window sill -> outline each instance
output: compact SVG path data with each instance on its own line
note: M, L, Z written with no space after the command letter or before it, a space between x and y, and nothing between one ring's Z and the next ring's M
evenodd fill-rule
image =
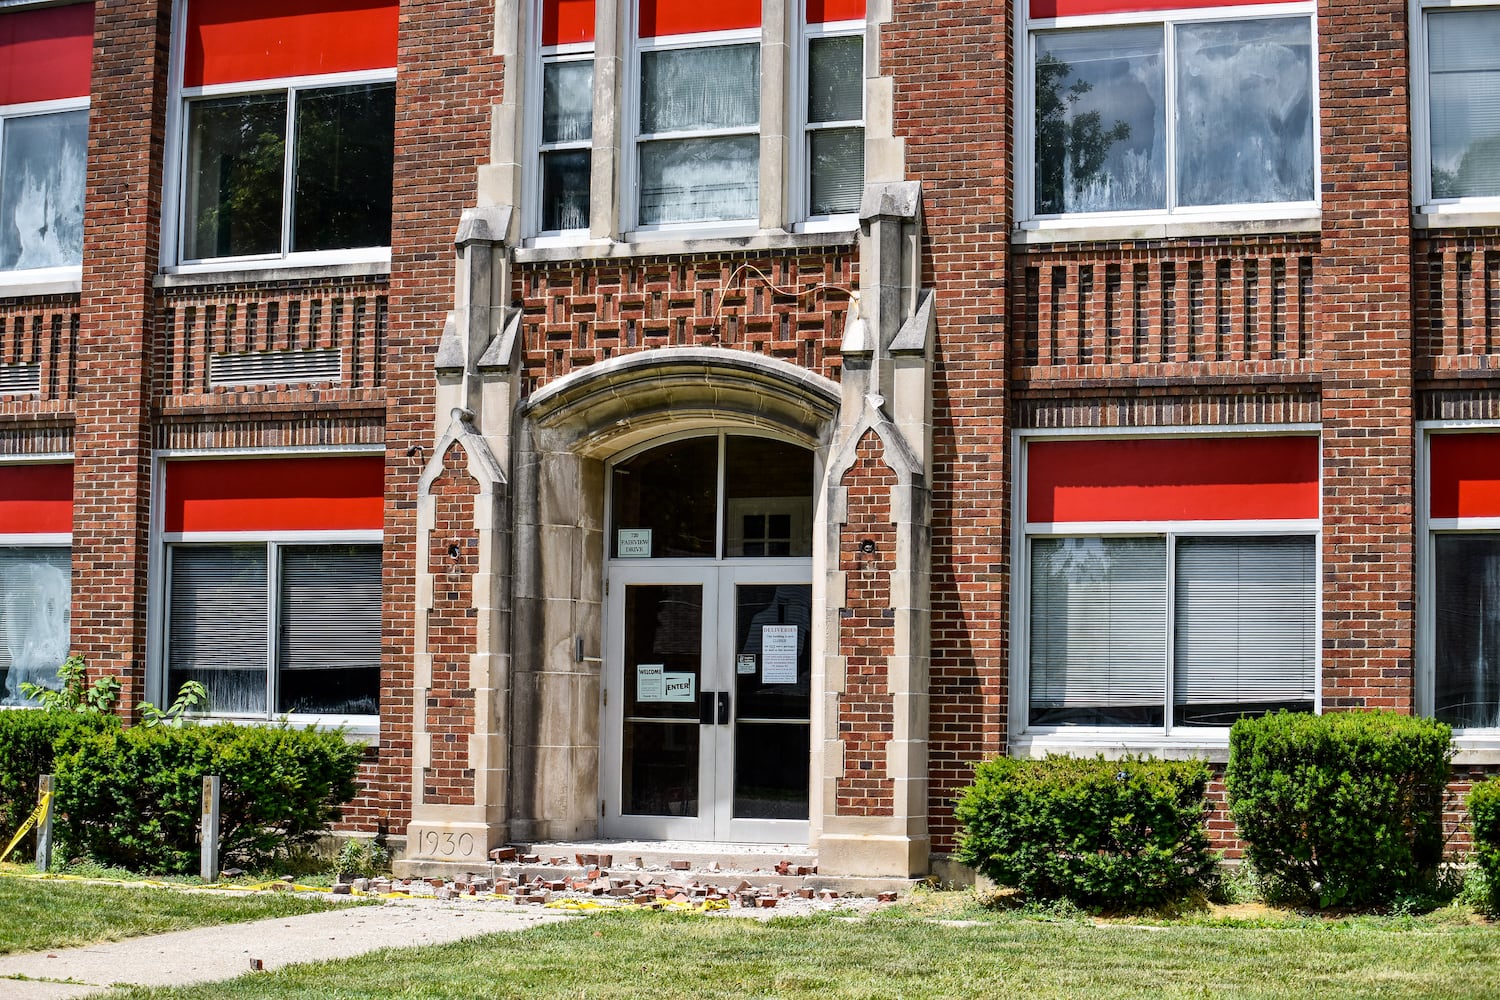
M569 245L523 246L515 250L516 263L570 262L580 260L628 259L646 257L793 249L844 248L853 246L857 233L853 230L800 233L769 230L741 236L651 236L631 241L595 240Z
M1229 729L1200 729L1171 736L1163 734L1129 730L1110 732L1095 730L1087 732L1034 734L1017 736L1009 741L1009 754L1023 758L1039 758L1047 755L1088 756L1102 755L1111 759L1132 755L1145 755L1166 759L1201 759L1220 764L1227 762Z
M58 295L72 295L81 293L81 269L75 268L70 273L62 269L41 271L33 275L24 271L7 273L0 277L0 299L38 297Z
M206 267L202 265L164 269L154 278L154 286L159 289L188 288L214 285L290 281L313 281L336 278L359 277L388 278L391 270L390 261L386 259L354 262L291 264L281 261L270 263L259 262Z
M1491 731L1485 735L1467 736L1461 733L1455 733L1453 741L1457 750L1453 763L1457 765L1491 765L1500 764L1500 732Z
M1413 227L1418 230L1475 229L1482 228L1500 228L1500 208L1492 208L1488 210L1415 212L1413 216Z
M1255 220L1177 220L1156 222L1079 224L1053 223L1029 223L1011 233L1011 244L1024 246L1095 242L1117 242L1212 237L1242 237L1268 235L1295 235L1321 233L1321 218L1319 214L1306 217Z

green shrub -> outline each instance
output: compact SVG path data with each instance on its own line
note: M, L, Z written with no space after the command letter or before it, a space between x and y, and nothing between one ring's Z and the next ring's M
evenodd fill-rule
M1491 914L1500 913L1500 778L1492 778L1473 786L1466 801L1471 821L1474 850L1473 859L1481 873L1485 892L1484 904Z
M63 745L80 734L91 734L118 726L116 720L109 716L59 713L34 710L0 711L0 850L35 807L38 790L38 775L54 771L55 746ZM32 856L34 839L28 836L18 845L9 860L24 860Z
M1201 761L1173 761L1133 758L1114 760L1050 756L1041 760L995 759L977 765L974 782L957 802L956 817L964 828L957 858L1002 886L1016 887L1033 900L1066 899L1079 904L1117 908L1139 908L1173 901L1211 884L1216 868L1206 835L1204 792L1210 773Z
M221 863L259 870L314 841L341 815L340 806L353 797L361 747L349 744L340 732L271 727L238 727L227 723L211 726L163 727L108 731L78 741L57 759L57 793L62 822L58 837L68 855L85 854L100 863L146 872L181 873L197 870L202 777L221 775Z
M1232 727L1226 782L1227 797L1248 858L1278 896L1311 905L1358 908L1383 905L1430 884L1443 855L1442 810L1453 750L1450 728L1433 720L1384 711L1332 713L1320 716L1288 712L1241 720Z

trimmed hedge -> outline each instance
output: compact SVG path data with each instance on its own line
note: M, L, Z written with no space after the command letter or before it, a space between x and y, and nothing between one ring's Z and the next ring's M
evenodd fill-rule
M0 850L36 806L39 774L54 772L55 748L81 736L119 727L117 720L111 716L26 710L0 711ZM34 855L34 837L29 836L16 846L10 860L28 860Z
M68 856L85 855L100 863L144 872L181 873L196 871L199 861L198 829L203 776L221 775L221 862L254 870L273 864L294 849L310 844L341 816L341 805L353 798L362 747L348 743L340 732L271 727L240 727L225 723L211 726L163 727L105 731L73 742L56 760L56 788L61 822L58 838Z
M1450 727L1429 719L1379 711L1314 714L1285 712L1237 721L1231 729L1229 762L1225 780L1228 800L1249 860L1278 895L1317 906L1364 907L1383 905L1430 882L1442 858L1442 810L1453 750Z
M1169 902L1210 886L1217 873L1205 827L1205 789L1210 775L1204 762L1130 758L1114 760L1050 756L1036 761L1000 757L977 765L974 782L956 803L956 817L964 828L956 857L1000 885L1018 888L1031 900L1067 899L1079 904L1116 908L1140 908Z
M1500 778L1491 778L1472 787L1467 800L1468 809L1471 820L1475 862L1484 874L1489 897L1487 903L1491 913L1500 912Z

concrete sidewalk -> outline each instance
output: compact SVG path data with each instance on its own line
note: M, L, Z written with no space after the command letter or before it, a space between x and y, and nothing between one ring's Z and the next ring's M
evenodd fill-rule
M514 931L574 917L564 912L511 906L423 901L389 901L379 906L350 907L319 913L200 928L83 947L0 957L0 998L7 1000L48 1000L112 994L110 987L128 985L170 986L230 979L251 972L253 960L259 959L266 971L290 964L354 956L387 947L411 947L443 943L496 932Z

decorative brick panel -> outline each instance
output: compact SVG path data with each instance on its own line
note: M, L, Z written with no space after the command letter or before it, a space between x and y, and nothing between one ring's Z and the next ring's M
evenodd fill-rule
M25 299L0 299L0 417L42 414L61 414L70 411L75 388L74 356L77 346L80 319L78 295L60 295ZM6 374L35 374L36 392L9 393L2 387L10 382Z
M1188 379L1298 376L1315 371L1316 344L1314 303L1316 239L1306 241L1234 243L1124 245L1024 251L1015 255L1010 306L1013 319L1013 374L1022 386L1117 378Z
M382 445L384 438L384 408L371 405L363 409L347 407L325 413L266 413L255 415L240 413L206 412L193 416L178 416L170 422L159 422L154 429L155 448L168 450L277 449L289 450Z
M892 490L897 486L897 475L881 461L881 444L873 431L867 431L857 448L855 464L846 472L842 482L847 491L847 518L840 531L840 570L846 582L839 623L838 650L845 663L843 690L837 697L837 729L843 748L843 769L837 780L836 813L851 816L891 816L894 810L894 786L887 767L887 745L895 729L888 660L894 651L895 629L890 579L895 567L896 534L891 511Z
M1115 384L1087 394L1080 390L1060 397L1055 390L1017 395L1014 420L1018 428L1076 429L1083 431L1091 429L1182 426L1232 426L1318 423L1320 399L1315 386L1286 385L1266 386L1256 384L1216 391L1191 392L1179 387L1144 387L1127 396Z
M158 307L158 400L174 406L327 403L338 403L380 399L384 381L388 312L385 280L345 279L311 284L250 284L171 290L161 296ZM293 385L212 385L210 375L215 356L314 350L338 351L340 372L336 381Z
M431 655L432 681L425 698L425 730L429 738L429 765L422 770L423 800L427 804L469 805L474 803L474 771L470 757L470 740L475 732L475 691L470 682L470 658L477 650L477 621L472 584L478 565L478 533L474 524L474 501L480 487L467 471L465 454L456 442L443 455L443 472L431 485L436 511L429 549L424 555L434 580L433 602L428 618L428 648Z
M840 361L836 354L855 277L853 255L846 249L819 253L785 252L652 258L629 261L576 262L565 265L526 265L515 268L515 297L522 303L528 386L534 390L552 379L613 356L649 348L708 346L742 349L776 357L836 379Z
M1415 242L1413 301L1418 319L1414 365L1417 378L1495 377L1496 354L1500 354L1500 230L1473 230L1460 233L1433 233Z

